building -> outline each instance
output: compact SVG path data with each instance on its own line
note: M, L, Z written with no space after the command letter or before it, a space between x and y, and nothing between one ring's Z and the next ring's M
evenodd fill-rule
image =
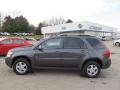
M99 24L85 21L85 22L74 23L70 23L58 25L45 27L42 28L42 33L44 36L44 38L48 38L53 36L64 35L88 35L95 36L99 37L106 36L114 38L116 34L117 30L117 28L115 28Z

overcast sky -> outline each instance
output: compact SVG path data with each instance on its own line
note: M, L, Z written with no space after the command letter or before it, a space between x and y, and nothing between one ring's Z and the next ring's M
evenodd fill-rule
M118 0L0 0L0 11L8 14L12 12L15 12L11 14L14 16L15 15L19 15L21 14L28 19L28 20L31 24L38 25L39 22L45 20L47 20L54 17L62 17L66 19L71 19L75 22L84 21L89 21L98 23L115 27L120 28L120 1Z

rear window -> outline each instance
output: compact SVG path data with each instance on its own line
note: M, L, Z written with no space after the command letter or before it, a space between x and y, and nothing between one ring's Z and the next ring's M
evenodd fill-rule
M98 49L102 49L106 48L104 44L99 40L92 38L88 39L86 39L92 47Z
M13 42L16 44L21 44L25 42L21 39L17 39Z

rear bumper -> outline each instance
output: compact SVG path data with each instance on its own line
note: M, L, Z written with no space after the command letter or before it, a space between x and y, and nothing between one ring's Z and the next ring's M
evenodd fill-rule
M103 63L102 68L105 69L109 68L111 65L111 59L105 59Z

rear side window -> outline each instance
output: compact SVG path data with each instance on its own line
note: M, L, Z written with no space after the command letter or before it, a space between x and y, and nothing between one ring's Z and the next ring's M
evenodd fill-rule
M24 43L24 41L20 39L17 39L13 42L16 44L20 44Z
M88 39L86 39L92 47L98 49L102 49L106 48L104 44L100 41L96 39L92 38Z
M86 48L86 47L83 41L79 38L75 38L69 37L70 38L65 38L64 43L64 48L67 49L76 49L79 48L77 49L82 48Z

